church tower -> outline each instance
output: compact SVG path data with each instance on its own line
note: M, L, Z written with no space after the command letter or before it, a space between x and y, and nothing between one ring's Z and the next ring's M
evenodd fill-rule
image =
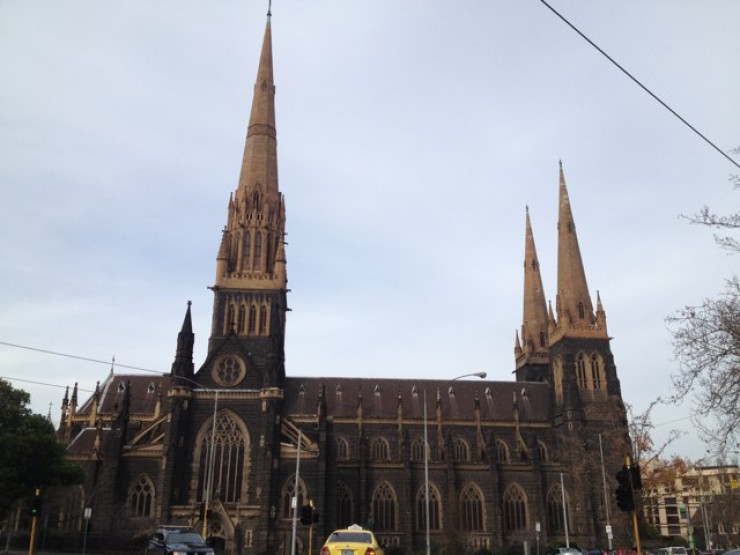
M228 359L224 368L213 368L212 375L219 385L229 386L241 374L259 378L262 384L252 383L247 385L262 387L279 386L284 377L284 341L287 281L284 247L285 223L284 199L278 187L277 150L270 14L269 13L262 46L238 186L228 201L227 219L217 257L212 327L208 350L208 360L223 352L226 345L240 354L238 368L234 368L234 359Z
M558 262L556 304L555 314L550 313L548 326L549 354L551 361L556 413L565 414L565 420L575 419L578 415L585 416L583 409L589 405L595 406L604 405L610 395L619 395L619 386L607 331L606 317L598 293L595 313L587 283L563 169L561 163L559 173Z
M517 332L515 343L516 375L517 381L546 381L549 362L548 355L548 316L540 270L528 208L526 212L525 239L524 284L523 319L521 329L521 338Z

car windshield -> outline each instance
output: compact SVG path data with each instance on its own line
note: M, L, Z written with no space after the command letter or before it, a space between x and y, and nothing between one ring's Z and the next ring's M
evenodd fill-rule
M371 534L366 532L335 532L329 537L329 542L346 542L365 543L369 544L372 543Z
M177 543L200 544L204 544L204 541L198 533L190 532L184 532L182 533L179 532L175 533L171 533L166 540L170 543Z

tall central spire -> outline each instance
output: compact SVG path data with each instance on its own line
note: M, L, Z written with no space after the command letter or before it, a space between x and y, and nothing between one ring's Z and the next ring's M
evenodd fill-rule
M275 112L275 89L273 71L271 26L271 16L268 15L254 91L253 99L237 194L237 202L242 201L258 187L263 195L278 196L277 151Z
M228 205L228 218L217 259L216 286L222 288L253 289L285 289L287 283L283 247L285 212L283 198L278 187L277 147L275 117L275 89L273 73L271 18L268 14L261 52L238 186Z

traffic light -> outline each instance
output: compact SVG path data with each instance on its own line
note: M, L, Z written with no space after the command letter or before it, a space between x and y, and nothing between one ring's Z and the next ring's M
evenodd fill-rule
M320 514L317 510L313 510L312 518L312 522L315 524L319 522L320 520Z
M300 522L304 525L308 525L312 523L312 519L313 507L310 505L303 505L301 509L301 515Z
M42 508L42 498L39 493L33 497L28 512L29 516L33 517L37 517L40 515Z
M640 469L638 465L632 465L630 468L631 479L631 483L633 490L642 490L642 485Z
M632 487L630 482L631 474L630 469L624 466L616 475L618 486L615 491L616 495L617 504L620 510L627 512L633 511L635 507Z

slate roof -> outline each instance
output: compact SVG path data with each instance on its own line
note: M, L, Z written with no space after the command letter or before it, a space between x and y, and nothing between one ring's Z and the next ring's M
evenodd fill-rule
M67 447L68 454L89 454L93 449L95 440L96 430L94 427L89 427L81 430L72 440ZM102 445L112 429L109 428L101 428L101 445Z
M541 382L458 381L432 380L410 380L379 378L290 377L285 380L285 413L292 415L314 415L317 411L320 388L325 387L327 416L355 418L360 394L362 398L363 418L397 419L400 396L404 418L423 418L423 396L426 389L428 418L436 419L436 399L439 391L443 419L475 420L475 398L480 399L481 421L510 421L514 419L514 404L516 400L520 422L549 421L549 385Z
M170 377L156 374L147 375L137 374L116 374L110 373L104 382L100 385L99 414L113 414L120 408L124 396L126 384L130 383L131 392L130 403L130 414L153 414L161 387L164 396L170 384ZM92 395L77 409L76 414L90 414L92 407Z

